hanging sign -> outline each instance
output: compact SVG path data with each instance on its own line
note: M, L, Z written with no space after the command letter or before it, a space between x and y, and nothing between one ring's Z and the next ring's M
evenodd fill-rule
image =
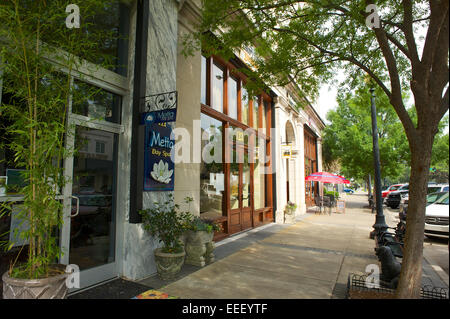
M292 146L289 144L283 144L285 145L281 145L281 149L282 157L284 158L291 159L292 155Z
M144 162L144 191L170 191L174 189L174 164L171 158L171 151L174 146L174 140L171 139L172 128L171 123L160 123L146 122L145 127L145 139Z
M174 172L175 166L171 156L171 152L176 142L171 138L173 125L176 120L176 93L173 100L171 97L172 92L168 93L151 96L156 102L152 103L146 102L149 112L142 113L141 124L145 125L144 168L144 191L174 191ZM170 101L170 105L166 102Z

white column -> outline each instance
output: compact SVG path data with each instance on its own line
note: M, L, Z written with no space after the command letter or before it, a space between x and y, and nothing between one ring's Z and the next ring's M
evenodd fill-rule
M274 144L276 163L276 204L275 223L283 223L284 216L283 209L284 211L283 198L281 197L285 196L285 191L284 191L286 183L285 176L285 165L282 158L281 151L281 143L283 139L283 133L284 127L283 123L284 117L284 112L282 107L279 102L278 97L275 101L275 123L276 133L274 137Z
M305 159L304 148L304 122L300 121L297 127L297 131L298 143L297 141L298 149L298 155L297 159L298 169L298 173L297 178L299 182L299 197L298 210L300 214L306 214L305 186L305 162L304 157Z

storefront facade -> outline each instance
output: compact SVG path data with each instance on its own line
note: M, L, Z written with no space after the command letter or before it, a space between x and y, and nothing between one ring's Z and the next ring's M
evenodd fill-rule
M314 172L322 170L321 132L325 125L312 104L306 97L299 95L300 89L294 85L289 85L283 88L274 89L277 95L275 104L276 156L276 223L284 223L284 211L288 202L296 203L297 207L295 214L300 215L306 213L308 207L314 206L314 195L319 192L319 185L309 182L305 182L305 177Z
M72 181L64 190L65 217L60 236L60 246L66 252L59 262L80 266L81 289L118 276L136 280L156 274L153 250L161 244L144 231L138 210L150 208L155 201L162 202L172 196L181 210L220 223L223 231L215 234L215 241L278 220L287 200L299 203L298 213L306 210L304 171L306 158L304 138L309 121L317 122L316 114L308 109L297 111L283 97L284 93L277 89L250 96L244 86L247 77L235 70L246 62L238 56L228 62L216 56L206 57L199 51L186 58L182 52L182 37L194 31L192 25L200 18L199 0L122 1L117 7L115 25L127 39L119 41L117 48L118 67L114 70L99 69L92 63L72 74L73 91L81 94L92 86L99 89L99 94L79 105L70 105L68 117L73 133L66 141L67 148L82 145L78 154L65 160L65 176ZM148 191L144 189L144 153L145 131L140 118L146 110L147 97L176 98L176 121L169 125L175 134L174 141L187 143L188 147L183 149L184 160L175 162L173 172L173 190ZM288 141L297 151L297 157L285 160L281 156L281 143ZM322 122L310 126L319 141ZM0 176L14 173L14 167L1 167ZM13 224L11 218L0 222L8 227ZM320 169L320 147L317 147L317 165ZM194 199L189 205L183 201L187 197ZM78 201L80 208L78 214L73 210Z

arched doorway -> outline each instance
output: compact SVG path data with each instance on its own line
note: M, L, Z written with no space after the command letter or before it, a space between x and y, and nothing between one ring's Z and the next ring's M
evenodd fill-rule
M292 201L296 202L293 188L294 190L295 177L294 179L295 169L295 165L294 161L290 158L286 158L286 198L287 202ZM285 131L285 138L286 144L290 146L291 150L295 148L295 135L293 126L291 122L287 120Z
M317 138L313 131L305 125L304 128L304 143L305 165L305 177L317 171L318 167L317 154ZM315 195L318 194L318 182L309 181L305 183L305 197L306 207L315 206L314 199Z

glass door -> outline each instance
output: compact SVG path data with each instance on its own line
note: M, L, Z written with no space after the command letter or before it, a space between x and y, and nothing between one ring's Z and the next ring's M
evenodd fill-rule
M66 147L70 150L76 150L73 156L65 160L65 178L70 181L64 188L64 222L61 234L61 246L63 254L60 259L60 263L76 265L80 271L80 288L84 288L118 276L116 260L116 227L118 171L118 144L122 130L120 119L120 97L106 91L102 91L94 97L90 97L84 105L74 105L69 113L69 132L66 139Z
M238 144L234 144L232 152L234 160L230 165L230 234L235 233L252 227L251 183L251 170L248 158L248 148L243 145Z

